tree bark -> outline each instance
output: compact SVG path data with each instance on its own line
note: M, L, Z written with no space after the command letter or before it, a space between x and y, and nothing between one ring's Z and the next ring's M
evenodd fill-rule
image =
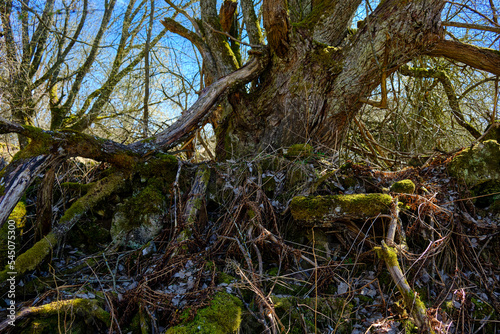
M1 187L3 190L0 194L0 227L4 224L12 211L29 186L37 175L48 167L52 161L53 156L49 155L39 155L33 157L17 160L6 167L5 175L2 178Z
M347 34L351 16L357 8L356 4L347 5L348 2L323 1L314 8L308 17L291 28L289 35L289 46L286 56L272 58L270 64L260 78L260 85L255 92L242 95L239 100L232 103L233 111L224 121L221 128L217 130L217 154L220 159L289 146L296 143L308 142L324 150L335 149L342 141L349 123L363 104L361 100L366 99L381 82L383 73L390 74L407 62L431 49L443 37L440 25L440 14L445 1L412 1L404 4L399 1L383 1L365 21L364 25L352 36ZM331 15L327 21L322 15L327 7ZM332 15L346 9L348 15ZM277 43L269 41L271 47Z

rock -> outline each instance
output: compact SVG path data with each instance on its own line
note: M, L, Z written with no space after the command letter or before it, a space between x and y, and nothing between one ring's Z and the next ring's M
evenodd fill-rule
M413 194L415 190L415 184L410 180L406 179L406 180L397 181L390 187L390 191L392 192L404 194Z
M478 144L471 148L467 148L455 156L448 166L448 171L450 175L464 181L467 186L473 187L488 181L500 180L500 144L495 140L489 140Z

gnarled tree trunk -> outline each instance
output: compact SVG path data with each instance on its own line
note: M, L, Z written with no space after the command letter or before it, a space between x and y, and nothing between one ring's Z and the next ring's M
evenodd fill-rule
M268 8L275 8L279 13L265 15L264 20L268 33L268 41L274 56L261 77L257 88L249 94L239 94L238 98L230 100L234 110L217 131L219 143L217 154L220 158L263 150L267 148L275 149L297 143L309 142L315 145L335 149L342 140L348 124L370 94L381 82L382 75L393 72L407 62L431 49L435 43L441 39L440 16L444 1L385 1L367 18L356 32L350 30L351 19L361 1L353 1L328 1L316 2L310 13L301 22L295 22L290 28L285 23L279 24L272 20L285 22L280 13L281 5L275 6L276 2L264 1L264 7L268 2Z

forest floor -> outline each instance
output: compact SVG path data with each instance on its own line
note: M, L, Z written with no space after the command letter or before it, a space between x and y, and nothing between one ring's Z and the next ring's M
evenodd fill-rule
M411 290L425 305L427 319L436 333L500 333L500 228L498 192L466 186L449 175L448 167L451 157L435 157L422 166L394 172L378 171L366 166L346 163L339 168L319 154L295 155L269 156L247 161L201 164L179 163L168 184L160 192L163 196L161 209L149 214L142 212L140 219L160 221L162 228L151 241L142 243L133 235L145 232L133 226L119 242L110 233L117 222L117 212L139 198L152 183L131 175L127 187L91 209L52 251L47 259L22 277L16 277L15 299L16 327L8 326L9 284L2 285L1 329L7 332L54 333L58 332L123 333L258 333L417 333L414 306L408 304L378 250L387 238L390 222L398 222L392 249L397 252L397 262ZM55 221L84 193L84 189L60 184L85 184L102 178L108 169L74 160L62 166L58 173L53 205ZM23 224L17 251L21 253L33 246L35 239L35 208L37 189L35 184L24 199L25 211L21 211ZM393 206L376 213L365 213L386 195ZM199 177L201 166L210 173L208 178ZM379 197L360 197L375 193ZM155 194L148 193L150 203Z

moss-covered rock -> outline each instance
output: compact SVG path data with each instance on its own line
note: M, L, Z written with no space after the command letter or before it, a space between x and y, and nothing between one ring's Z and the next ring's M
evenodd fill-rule
M126 245L133 248L138 248L145 244L156 236L163 229L163 216L166 211L168 199L168 194L176 177L178 166L178 162L176 157L164 154L158 154L146 162L137 166L134 180L134 194L130 197L118 205L113 216L110 232L114 245Z
M406 180L397 181L390 187L390 191L392 192L406 194L413 194L415 190L415 184L410 180L406 179Z
M500 144L495 140L489 140L478 144L473 147L464 150L454 157L448 166L448 171L450 175L463 181L467 186L472 187L484 182L494 180L500 180Z
M236 297L220 291L213 299L208 307L198 310L197 314L193 320L191 321L168 329L165 334L224 334L237 333L241 322L242 306L242 302Z
M390 208L392 201L392 196L385 194L372 193L374 194L359 194L345 195L294 197L291 202L290 206L292 215L295 220L310 223L327 223L339 218L348 217L363 219L376 216L381 213L386 214L390 213Z

